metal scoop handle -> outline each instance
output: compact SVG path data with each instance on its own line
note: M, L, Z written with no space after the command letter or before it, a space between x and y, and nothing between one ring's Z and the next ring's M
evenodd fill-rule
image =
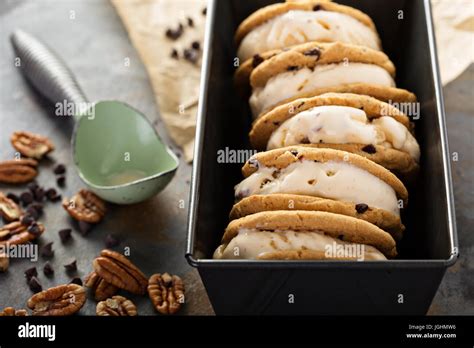
M43 43L32 35L21 30L17 30L11 35L10 39L17 58L19 58L18 67L25 76L40 93L54 104L64 101L78 105L84 105L87 101L86 97L81 89L72 72L65 64L62 59Z

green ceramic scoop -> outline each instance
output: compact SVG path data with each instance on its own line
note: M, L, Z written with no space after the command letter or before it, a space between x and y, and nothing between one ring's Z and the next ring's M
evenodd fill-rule
M58 56L45 45L33 36L22 31L15 31L10 38L16 54L20 59L22 72L39 92L56 105L56 111L62 107L62 112L66 114L72 110L72 115L76 122L72 139L73 158L80 177L89 189L105 200L120 204L132 204L148 199L162 190L171 180L175 173L179 163L177 157L161 140L152 125L144 115L124 103L116 101L101 101L89 104L72 73Z

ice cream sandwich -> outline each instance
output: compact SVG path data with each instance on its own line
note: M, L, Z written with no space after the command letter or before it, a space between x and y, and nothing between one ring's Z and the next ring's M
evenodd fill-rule
M328 93L319 96L298 99L279 106L264 114L255 121L249 135L252 146L258 150L270 150L282 147L304 144L315 147L343 150L363 156L407 179L414 177L419 167L420 149L417 141L411 131L413 127L408 117L394 106L368 96L345 93Z
M217 259L254 259L267 260L278 259L301 260L319 260L323 259L368 261L373 260L384 260L397 256L395 240L387 233L366 221L343 215L318 211L267 211L253 214L230 222L223 235L221 244L216 250L213 257Z
M255 118L274 107L299 98L314 96L330 92L352 93L372 96L382 101L403 102L416 102L416 96L407 90L396 88L395 79L395 67L388 57L382 52L363 47L340 43L324 43L312 42L296 46L277 54L259 64L251 73L250 78L252 93L249 101L252 112Z
M312 41L333 42L337 41L364 46L377 50L381 49L380 39L373 22L370 17L358 10L351 7L325 1L307 1L280 3L267 6L256 11L241 23L236 32L235 39L238 46L238 57L242 62L258 54L275 49L280 49Z
M338 202L331 206L324 202L320 205L313 202L313 208L359 218L375 223L379 226L386 226L382 220L386 220L392 234L399 240L403 227L400 220L400 208L406 206L408 198L408 192L403 183L392 173L383 167L361 156L347 152L338 150L298 146L292 146L254 154L245 164L242 169L245 179L235 186L235 197L238 205L240 200L256 195L289 194L322 198ZM302 204L298 198L296 204ZM372 216L364 214L368 211ZM326 205L326 209L320 207Z

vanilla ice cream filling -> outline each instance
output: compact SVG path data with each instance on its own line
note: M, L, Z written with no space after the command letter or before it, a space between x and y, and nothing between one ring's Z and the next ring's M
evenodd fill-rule
M321 65L317 65L314 69L304 68L297 70L284 72L270 78L263 87L254 88L249 102L255 118L263 111L275 105L295 96L314 91L315 89L332 87L346 84L361 83L373 84L391 87L395 87L395 82L389 73L384 69L378 65L362 63L349 62L347 63L338 63Z
M312 11L292 10L269 20L255 28L246 35L242 41L238 50L238 56L241 61L251 58L253 55L275 49L279 49L307 42L314 41L333 42L338 41L346 43L365 46L376 50L380 50L379 40L376 32L356 19L348 15L342 13L326 11Z
M259 166L259 168L235 187L235 198L241 198L257 194L268 194L281 193L298 194L328 198L341 201L356 203L364 203L372 207L383 209L399 216L399 208L396 193L391 186L376 176L350 163L334 161L324 162L318 162L306 160L295 162L280 170L273 167Z
M349 258L361 261L366 260L386 260L386 258L382 253L372 246L354 243L345 242L335 238L326 235L321 231L294 231L290 230L272 231L262 231L255 229L250 229L242 228L236 236L231 240L229 244L219 246L216 250L213 257L216 259L255 259L266 254L280 251L303 250L322 252L327 259L334 259Z
M416 140L404 125L389 116L384 116L374 119L370 122L365 112L357 108L342 106L329 105L327 106L317 106L302 112L287 120L272 134L268 142L267 149L269 150L294 145L308 143L321 143L344 144L351 143L381 145L388 148L393 148L408 153L415 161L419 162L420 149Z

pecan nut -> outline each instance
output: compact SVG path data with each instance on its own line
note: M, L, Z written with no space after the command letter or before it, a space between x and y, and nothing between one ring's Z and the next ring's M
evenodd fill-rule
M73 283L70 284L60 285L40 292L32 296L27 303L28 307L33 310L33 316L64 316L71 315L79 311L86 301L86 293L84 287Z
M0 215L7 221L14 221L19 219L22 214L23 213L21 209L14 201L10 199L2 192L0 192Z
M29 226L21 223L21 221L16 221L3 226L0 229L0 246L8 245L23 244L34 240L40 236L44 231L44 226L40 223L34 223Z
M30 158L41 159L45 155L50 152L54 150L54 146L52 142L46 137L36 134L30 132L22 131L18 131L13 133L10 140L14 148L24 156Z
M9 260L8 255L7 257L3 251L0 251L0 272L5 272L8 270L9 264Z
M28 312L24 309L15 310L13 307L7 307L2 311L0 311L0 317L5 316L28 316Z
M122 296L114 296L98 303L96 309L96 314L99 316L137 316L137 309L134 303Z
M91 272L85 279L85 286L91 288L94 293L94 297L96 301L102 301L108 298L113 296L117 293L118 289L117 287L107 282L102 278L95 272Z
M38 163L32 159L19 159L17 160L9 160L0 162L0 182L8 184L20 184L28 182L32 180L37 176L38 172L36 168Z
M106 206L104 201L90 191L82 189L77 193L69 200L65 199L62 204L65 210L76 220L91 223L96 223L100 222L105 215L106 211Z
M100 256L93 260L93 265L94 271L107 282L121 289L128 291L132 293L141 295L145 294L148 282L146 276L129 260L123 255L113 251L105 249L101 252Z
M185 301L184 292L184 284L180 277L174 275L172 276L167 273L162 274L154 274L150 277L148 287L148 294L156 310L162 314L174 314L178 312Z

